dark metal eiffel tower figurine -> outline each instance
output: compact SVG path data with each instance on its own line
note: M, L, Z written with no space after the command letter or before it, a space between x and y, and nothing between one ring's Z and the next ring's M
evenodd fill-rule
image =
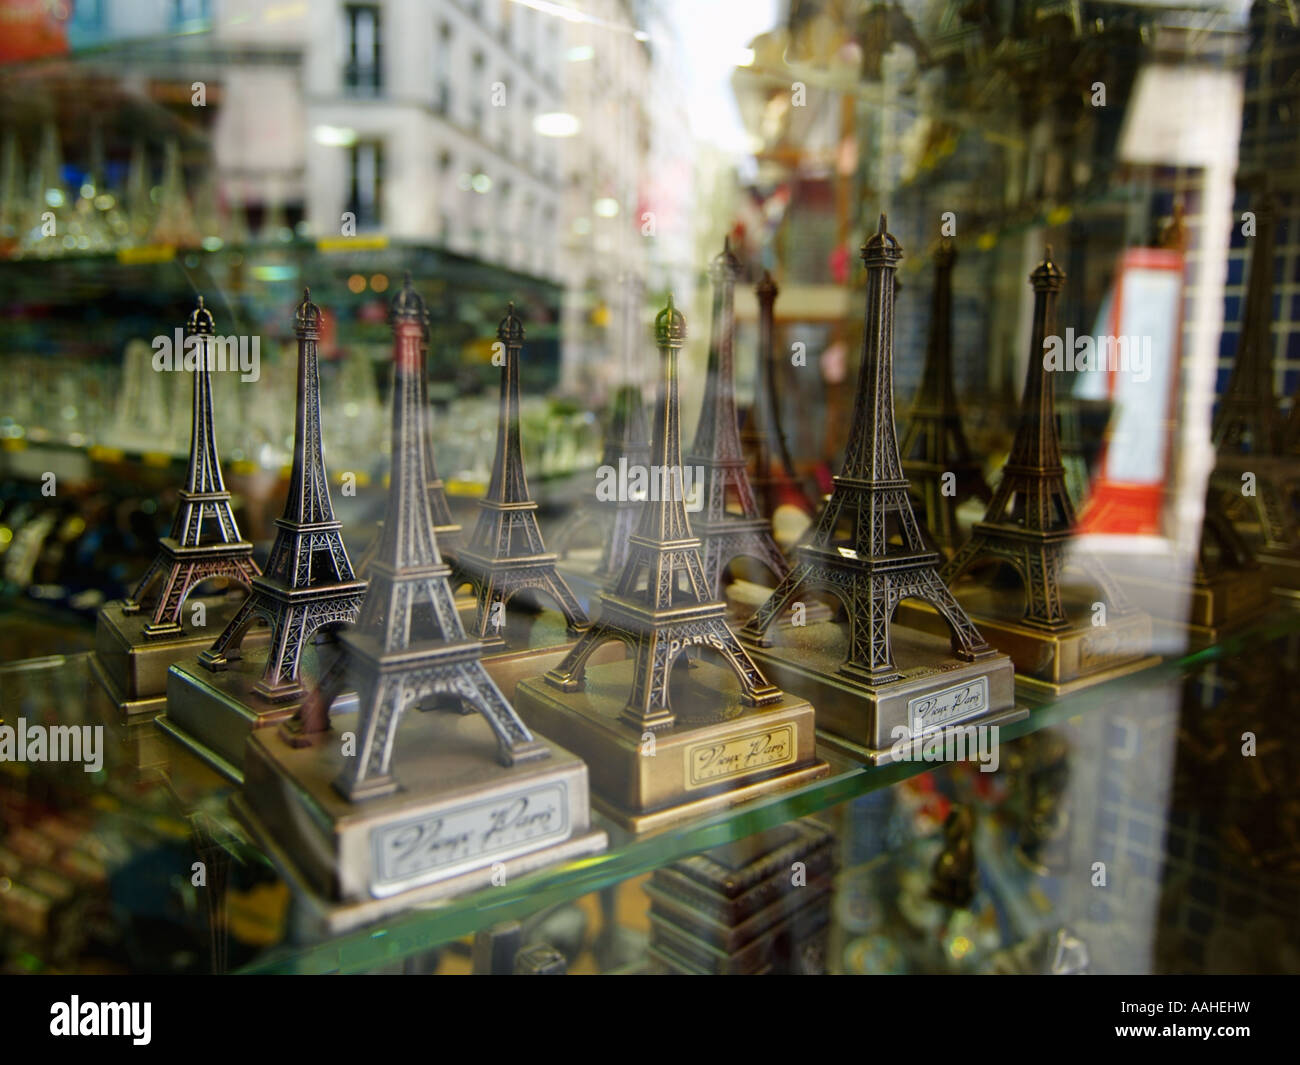
M670 298L654 322L661 370L654 413L650 462L651 489L617 583L601 595L601 615L563 660L541 678L521 681L515 694L521 715L592 766L593 788L616 817L635 828L647 828L715 804L720 787L757 776L786 782L825 774L826 766L814 758L811 706L786 695L766 680L725 622L725 604L715 596L704 574L700 539L694 535L687 517L681 454L677 359L686 337L686 323ZM589 666L594 651L613 640L631 649L630 660ZM722 667L702 661L673 668L692 649L708 649L720 657ZM747 739L757 752L776 742L781 753L740 755ZM656 758L646 758L643 743L657 741ZM719 773L711 768L721 756L729 767ZM631 689L625 704L618 698Z
M894 608L902 598L916 597L933 604L950 624L952 651L964 663L997 657L937 575L938 554L924 543L908 494L895 432L892 364L895 269L903 251L881 215L878 231L863 246L861 256L868 269L864 346L852 425L841 473L833 478L834 488L808 541L798 547L796 565L741 632L749 642L771 642L767 632L806 587L820 585L840 598L847 611L849 623L848 658L840 671L861 683L877 688L903 678L891 649L890 628Z
M1300 480L1293 456L1286 455L1287 431L1278 411L1273 378L1272 337L1276 207L1272 193L1264 192L1255 206L1256 228L1247 290L1237 351L1227 389L1221 397L1212 427L1217 460L1212 481L1229 505L1229 517L1254 544L1260 561L1280 585L1288 589L1300 589L1300 521L1293 500Z
M1135 609L1100 560L1073 550L1069 563L1084 575L1090 590L1082 602L1068 602L1063 578L1077 517L1066 486L1055 410L1054 379L1043 360L1045 338L1057 335L1056 304L1066 278L1047 247L1045 258L1029 277L1035 295L1029 359L1017 431L999 483L982 520L974 525L972 536L943 567L942 576L952 586L973 565L987 561L1004 563L1013 570L1025 591L1022 617L1001 616L986 599L965 600L986 636L1012 656L1023 683L1060 692L1151 664L1151 619ZM1106 608L1105 623L1098 625L1094 597L1100 592Z
M741 431L742 448L749 459L749 477L764 514L771 518L780 504L792 504L811 514L816 509L808 498L793 463L780 419L774 347L774 306L779 290L769 272L765 270L755 288L759 309L759 332L753 402Z
M147 637L169 637L183 632L181 620L184 602L193 588L207 579L223 577L247 588L260 571L252 556L252 544L244 540L236 523L222 476L214 429L210 362L214 352L214 322L200 295L186 326L186 349L197 343L200 354L194 374L192 436L186 481L169 536L160 540L160 551L122 608L124 615L147 610L152 617L143 630Z
M391 316L394 333L394 381L390 491L380 547L371 569L367 593L355 628L341 634L347 667L330 670L317 696L305 704L297 724L287 734L309 735L328 728L328 708L345 687L344 673L354 685L360 699L356 757L346 759L335 789L353 801L394 791L398 785L391 772L394 741L401 715L410 707L432 697L455 699L484 715L497 737L500 761L507 765L547 754L547 748L534 739L481 665L482 643L467 636L455 608L449 579L451 570L441 557L429 504L425 433L427 425L419 387L429 329L425 303L407 281L392 303Z
M252 593L210 649L198 656L201 665L218 672L240 657L240 646L249 627L260 618L271 630L270 653L263 673L253 690L270 701L284 701L305 695L298 673L304 644L320 629L353 622L360 607L366 583L355 578L332 505L323 453L317 347L322 317L307 288L295 315L298 356L298 368L294 458L284 513L276 522L277 533L263 576L254 579Z
M556 569L557 554L547 552L536 516L537 506L529 491L520 442L519 360L525 334L512 302L496 333L504 347L497 442L493 470L486 496L481 500L478 520L469 545L458 554L454 584L470 583L476 592L477 606L474 634L487 643L502 644L503 609L512 597L525 589L546 594L557 603L573 636L590 624L580 604Z
M939 546L947 552L956 548L963 539L956 513L961 503L973 497L989 503L992 495L979 462L967 443L955 394L952 361L952 276L956 255L952 240L944 237L935 254L935 272L929 336L921 384L913 403L901 445L904 472L922 506L925 524Z
M819 730L832 745L878 764L902 757L919 738L959 723L1009 721L1025 713L1015 708L1011 662L990 647L938 576L939 554L926 545L915 517L901 463L895 429L893 395L894 275L903 251L881 216L877 232L861 248L867 276L863 347L851 427L841 471L810 535L798 546L791 571L740 633L760 663L785 687L803 693L817 704ZM893 616L901 599L912 597L932 605L949 629L948 642L895 625ZM818 591L833 594L847 614L847 648L839 621L807 623L804 597ZM775 623L790 610L792 625L778 629Z
M779 580L789 572L788 564L776 544L768 521L759 511L749 479L740 438L734 391L734 286L741 267L726 241L723 251L713 261L709 269L713 284L713 307L705 393L694 441L686 462L702 473L703 511L692 525L702 542L704 571L712 596L721 597L723 571L736 557L747 556L764 563Z

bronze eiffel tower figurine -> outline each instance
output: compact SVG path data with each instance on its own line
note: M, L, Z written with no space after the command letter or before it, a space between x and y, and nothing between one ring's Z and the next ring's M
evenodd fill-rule
M780 289L765 269L755 288L759 309L759 336L757 354L754 399L741 431L742 449L749 458L749 478L764 513L771 518L781 504L794 505L808 513L816 512L794 467L779 414L774 347L774 304Z
M1281 594L1295 595L1300 588L1300 525L1293 500L1300 481L1294 458L1286 455L1286 429L1278 413L1273 378L1272 310L1275 251L1276 205L1272 194L1266 191L1255 206L1256 228L1248 284L1236 356L1227 388L1220 400L1213 424L1216 464L1211 479L1229 505L1228 515L1247 537Z
M294 458L285 506L264 574L253 579L251 593L211 647L199 655L198 666L176 665L169 679L169 707L160 725L206 760L234 776L241 777L245 742L250 728L264 727L288 718L307 692L300 679L301 656L308 639L356 620L366 583L355 578L332 505L323 451L317 348L321 316L307 289L295 315L298 357ZM242 663L242 644L256 621L264 621L271 634L266 663Z
M154 584L161 581L144 634L151 636L169 636L182 632L181 617L184 601L194 586L210 578L225 577L246 587L260 571L252 558L252 544L243 540L231 509L230 496L224 485L214 433L210 364L213 351L214 321L201 296L186 325L187 348L191 338L197 338L200 356L194 375L193 423L186 487L180 490L180 502L169 536L161 541L161 550L123 607L124 614L140 611L150 599Z
M939 554L925 544L913 511L896 438L893 399L894 274L903 251L881 215L878 230L861 249L868 277L862 360L851 427L842 470L810 536L796 549L796 564L740 634L786 685L817 694L819 728L845 750L879 763L903 756L897 744L958 722L1009 720L1025 713L1014 708L1011 663L991 648L938 576ZM848 619L847 660L840 662L831 650L838 626L833 622L787 628L783 634L794 643L779 646L769 631L802 593L816 589L828 591L842 603ZM903 598L920 598L934 607L950 627L950 656L937 641L893 626L894 610ZM895 643L907 647L908 663L897 659Z
M519 362L525 331L511 303L506 317L499 324L497 335L504 347L497 442L493 471L485 498L481 500L478 521L468 546L458 554L454 585L472 584L478 600L473 633L488 645L504 644L505 606L513 596L525 590L543 593L556 601L573 636L590 624L580 604L556 569L557 555L547 552L536 516L537 505L529 493L520 440Z
M559 665L540 678L520 682L515 699L522 715L590 764L595 792L613 816L638 831L737 800L734 796L823 775L828 767L815 759L812 708L768 683L725 622L725 606L713 593L703 570L700 539L693 535L687 516L681 459L677 359L685 340L685 320L670 299L655 321L661 371L654 416L651 458L652 497L642 507L638 530L630 537L628 557L616 585L601 595L601 615ZM632 648L631 660L591 666L589 658L610 640ZM689 652L703 649L717 654L722 666L701 660L688 667ZM646 742L658 757L646 757Z
M1075 509L1065 485L1055 407L1054 380L1043 359L1045 338L1057 335L1056 303L1066 277L1053 260L1050 248L1029 279L1035 293L1029 359L1018 429L1000 481L982 521L975 524L971 537L944 566L942 576L951 585L978 562L997 561L1013 569L1024 590L1023 616L1016 617L986 588L964 601L985 634L1014 660L1021 683L1034 691L1060 693L1151 665L1151 619L1133 607L1100 560L1074 552L1070 562L1086 576L1090 587L1084 601L1069 602L1063 577L1076 523ZM1105 603L1093 603L1097 591Z
M236 523L221 472L214 431L211 372L215 341L213 317L200 298L186 325L183 350L174 352L175 359L193 363L192 437L186 478L169 535L160 539L158 553L127 599L106 605L99 614L94 669L115 702L128 714L164 708L168 669L173 662L196 655L233 614L238 603L230 594L204 598L195 631L182 625L184 607L193 589L212 578L222 578L247 590L260 571L252 556L253 544L244 540Z
M952 363L952 276L956 255L952 240L944 237L935 254L935 274L929 335L921 384L914 400L901 446L903 469L922 508L926 527L944 553L954 550L963 538L956 514L960 504L973 497L989 503L992 495L979 462L967 443L955 394Z
M392 471L383 537L357 624L339 637L344 653L294 719L277 730L259 729L248 739L244 790L232 804L255 838L315 894L314 902L329 932L355 926L425 899L486 886L498 861L509 875L605 848L605 834L590 828L585 767L576 759L533 736L483 669L480 641L466 636L453 602L449 567L441 558L429 504L425 414L419 386L429 329L425 304L407 281L393 301L394 361ZM357 692L359 715L342 736L330 729L330 708L348 687ZM407 713L432 699L440 704L424 713ZM393 766L395 755L405 765L400 786ZM474 712L445 713L442 704Z
M713 596L721 597L724 568L737 557L747 556L765 564L780 581L789 571L788 563L774 541L769 522L760 514L748 476L744 454L741 447L734 391L734 285L741 266L730 250L729 239L710 267L713 289L712 318L705 393L694 442L685 462L703 473L703 512L692 525L702 542L705 578Z

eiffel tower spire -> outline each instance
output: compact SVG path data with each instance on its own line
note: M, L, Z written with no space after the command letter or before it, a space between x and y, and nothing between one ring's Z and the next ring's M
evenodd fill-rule
M169 536L161 539L159 553L122 607L123 614L135 614L150 604L151 620L143 629L147 637L173 636L183 631L181 620L183 605L192 588L209 579L222 576L246 588L260 572L252 557L252 544L244 540L236 523L222 476L215 437L212 403L211 366L214 353L214 320L201 295L185 326L185 351L173 353L176 359L194 357L191 444L186 477ZM154 584L162 582L156 598L152 597Z
M874 689L903 678L893 656L890 633L894 610L901 598L919 598L931 603L949 624L953 654L967 663L995 654L940 579L936 567L940 556L925 545L915 518L902 470L895 429L892 386L894 274L903 249L888 231L883 213L876 233L863 245L861 257L868 270L862 356L853 417L842 472L833 479L834 489L809 539L799 546L795 565L741 632L748 643L771 645L768 631L806 586L830 589L843 603L849 620L849 653L841 673ZM852 526L846 538L839 532L843 524Z
M942 548L953 549L961 542L956 510L965 499L976 497L987 503L992 496L980 466L965 438L953 383L951 323L952 277L956 254L952 240L944 237L935 253L935 277L928 342L922 377L902 443L903 468L923 508L928 529ZM955 479L951 492L945 492L945 478L950 475Z
M571 634L586 628L589 621L577 600L556 569L557 555L546 550L536 515L537 506L529 493L520 440L519 360L525 334L512 302L498 328L498 339L504 347L497 440L493 470L485 498L481 500L478 520L470 543L457 557L456 584L469 583L474 587L478 601L475 631L480 640L502 642L498 630L504 605L518 592L525 589L541 591L555 600L565 617Z
M1062 577L1066 549L1075 529L1076 514L1066 487L1057 430L1052 373L1044 366L1044 340L1057 335L1056 304L1065 281L1065 273L1054 263L1050 246L1029 279L1035 294L1029 358L1017 432L1001 478L982 521L976 523L972 535L941 571L950 586L980 557L992 557L1007 563L1017 572L1027 593L1023 624L1045 631L1061 631L1073 627L1063 601ZM1115 612L1128 612L1127 599L1098 560L1089 559L1089 575Z
M746 705L766 705L779 699L782 693L766 681L724 621L725 605L717 600L705 578L700 552L701 541L692 534L685 508L681 460L677 357L686 337L686 323L670 297L654 323L661 367L653 424L651 454L651 499L643 505L639 528L629 541L629 555L614 589L601 595L601 616L557 667L545 674L547 683L566 692L583 688L586 661L600 644L616 638L634 649L633 687L621 719L639 729L670 728L677 719L668 701L673 663L689 645L709 645L719 652L738 678Z
M759 338L757 351L754 399L742 430L741 439L743 450L749 456L752 485L758 495L763 513L770 518L782 503L795 503L810 512L815 509L809 501L794 467L780 419L774 350L774 304L780 289L765 269L755 289L759 307Z
M390 492L380 547L371 567L370 584L355 628L339 637L345 652L282 735L292 744L310 743L309 736L329 728L329 707L350 681L360 697L356 757L348 759L334 788L352 802L388 793L399 787L391 769L395 736L402 715L408 708L430 698L455 699L484 715L497 737L500 759L505 766L549 755L546 747L536 741L485 671L480 660L482 643L466 636L453 602L449 568L439 553L428 500L424 410L420 401L424 346L428 338L428 311L408 279L392 301L391 318L394 335L394 377Z
M282 701L306 694L298 676L304 643L321 628L333 628L356 619L366 582L356 579L333 510L323 452L317 352L321 315L307 288L294 317L298 349L297 394L293 464L284 512L276 521L277 533L264 574L253 579L251 594L211 648L199 655L199 662L214 672L225 669L230 660L239 659L241 643L254 620L263 619L271 629L270 652L263 676L253 689L268 700Z
M1256 233L1252 249L1250 272L1237 349L1228 385L1220 401L1213 424L1213 441L1219 454L1273 455L1278 440L1279 424L1273 378L1271 332L1275 243L1276 205L1271 193L1265 192L1255 205Z
M765 563L780 580L789 570L785 559L775 544L768 521L760 514L753 494L741 445L734 393L734 285L741 266L725 240L723 250L709 266L713 285L712 320L705 392L695 438L686 462L703 472L703 511L695 525L702 542L705 575L713 596L721 596L724 567L738 556L747 555Z

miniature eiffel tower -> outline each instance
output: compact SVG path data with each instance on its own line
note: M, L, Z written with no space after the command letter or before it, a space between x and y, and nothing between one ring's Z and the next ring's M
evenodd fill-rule
M750 457L749 478L764 513L771 517L780 504L794 504L810 514L816 509L809 500L794 467L779 416L774 351L774 304L779 290L769 272L765 270L755 289L759 307L759 335L753 403L741 431L741 441L744 452Z
M713 596L721 596L724 568L738 556L748 556L765 564L779 580L789 572L788 564L774 541L768 521L759 512L750 483L740 439L734 392L734 285L741 265L731 252L728 238L722 251L711 264L710 273L713 283L713 308L705 393L694 442L685 462L702 471L703 512L693 525L703 544L702 556L706 580ZM728 508L733 499L738 510Z
M345 675L355 682L360 699L356 757L347 759L335 788L352 802L394 791L398 786L390 769L399 718L408 707L427 698L456 699L485 716L497 738L500 761L506 766L547 755L547 748L535 740L480 664L481 641L467 637L455 608L449 579L451 570L441 557L429 505L425 411L420 399L428 325L426 305L407 280L393 301L394 361L392 472L381 546L370 570L370 582L356 626L339 637L346 653L284 732L290 742L303 742L328 727L328 708L345 687Z
M677 359L686 337L685 320L670 298L654 322L661 368L653 425L650 499L642 507L637 532L630 537L628 557L617 582L601 596L602 612L560 664L538 679L521 681L515 698L522 714L567 748L583 756L593 768L593 788L623 822L640 829L660 823L664 808L697 809L698 788L733 777L769 776L779 765L803 779L827 772L813 755L812 708L768 683L725 622L725 604L715 597L704 573L700 539L693 535L686 513L681 454ZM780 731L780 757L756 760L751 771L728 770L715 776L703 765L718 756L718 748L750 738L761 746ZM631 661L589 666L588 659L608 641L620 641L632 649ZM726 669L701 661L673 672L682 654L702 647L716 652ZM659 759L644 759L641 745L647 732L658 737ZM672 706L672 691L683 680L680 706ZM620 709L617 695L631 689Z
M944 552L956 549L962 538L956 512L960 504L973 496L987 503L992 495L979 462L967 443L955 394L952 363L952 276L956 255L952 240L944 237L935 253L935 277L928 342L921 384L914 400L901 446L903 469L922 505L926 527ZM953 478L950 490L945 491L945 479Z
M1259 559L1286 588L1300 588L1300 527L1292 500L1297 478L1294 460L1286 456L1287 429L1280 420L1274 388L1272 350L1272 317L1276 207L1272 195L1265 191L1256 207L1256 235L1237 351L1227 389L1221 397L1212 427L1217 462L1211 479L1229 503L1229 517L1254 542ZM1243 486L1248 473L1254 483L1253 494L1247 494Z
M201 296L186 325L186 348L194 340L200 353L194 375L192 433L186 485L179 493L180 503L169 535L160 541L161 550L122 607L123 614L139 613L151 601L151 619L142 630L147 637L167 637L182 633L182 607L192 588L210 578L224 577L248 589L260 571L252 557L252 544L242 539L230 505L230 496L224 485L214 433L210 365L213 349L214 321ZM162 582L155 599L149 599L154 585Z
M270 701L284 701L305 694L298 675L304 643L319 629L355 621L366 583L356 579L340 532L342 523L335 518L323 455L317 351L321 316L307 289L294 317L299 352L294 459L284 514L276 522L278 531L263 575L253 580L253 590L236 616L209 649L199 656L201 665L218 672L240 657L240 646L250 625L260 617L271 629L270 653L262 677L253 690Z
M1054 380L1043 362L1044 338L1056 335L1056 303L1066 277L1052 258L1050 245L1044 259L1029 277L1035 300L1027 372L1018 428L1001 479L982 520L974 525L972 536L943 567L942 576L951 586L976 562L994 560L1010 566L1023 585L1026 601L1022 618L1014 620L976 609L980 627L1011 655L1024 683L1058 692L1150 665L1150 618L1130 606L1126 596L1099 560L1076 552L1072 561L1104 599L1109 615L1104 626L1078 615L1094 609L1091 594L1085 607L1069 610L1063 576L1076 522L1076 511L1066 488L1055 411Z
M486 643L503 644L500 632L505 606L512 597L525 589L541 592L556 600L573 636L590 624L578 601L556 569L557 555L547 552L536 517L537 505L530 496L520 443L519 362L525 332L511 302L506 317L499 324L497 335L504 347L497 442L493 471L485 499L481 500L479 518L469 545L457 557L455 584L471 583L478 599L474 634Z
M769 629L805 589L820 586L838 597L848 613L848 655L838 672L878 698L906 677L894 656L891 628L895 607L904 598L919 598L932 605L949 624L951 652L958 663L1006 668L1010 665L989 646L938 576L939 554L925 545L908 493L895 433L893 386L894 271L903 251L887 230L883 213L877 230L860 252L868 273L864 344L853 418L842 469L811 536L796 549L797 560L787 576L741 632L750 645L772 645ZM883 736L874 728L874 735L860 739L860 745L878 757ZM847 523L847 540L840 530Z

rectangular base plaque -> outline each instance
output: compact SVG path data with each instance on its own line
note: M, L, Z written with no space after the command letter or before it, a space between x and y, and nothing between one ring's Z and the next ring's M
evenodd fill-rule
M881 766L908 756L913 746L947 730L977 725L1004 725L1028 716L1027 708L1015 704L1013 664L1005 654L971 664L952 657L947 639L911 629L896 623L891 627L891 648L902 679L872 688L839 671L847 656L846 627L832 621L782 630L774 647L747 646L752 657L773 683L808 697L817 707L817 731L825 743L849 756Z
M581 756L589 766L595 805L610 818L635 832L651 831L676 822L735 805L771 791L818 779L829 772L829 766L815 756L814 709L806 700L786 694L778 704L761 707L745 707L732 672L705 660L695 663L684 680L675 681L670 701L677 719L673 726L653 733L653 743L620 717L633 683L633 662L626 660L588 667L584 689L564 693L539 677L518 682L515 707L528 725Z
M242 604L242 593L193 599L186 604L187 616L193 604L200 602L205 606L206 625L201 629L188 628L182 635L152 639L143 634L151 616L143 612L124 614L120 600L103 605L98 615L94 659L96 676L124 714L154 713L166 708L167 672L173 663L194 659L212 644ZM270 637L267 631L255 629L249 633L245 646L265 645Z
M1152 654L1152 624L1150 616L1140 611L1109 617L1105 625L1091 624L1092 601L1073 588L1067 596L1065 606L1071 617L1082 618L1081 622L1061 632L1046 632L1024 624L1020 619L1023 604L1020 591L973 587L955 588L956 597L986 640L1010 657L1014 664L1017 690L1042 698L1060 696L1156 665L1162 658ZM944 621L930 606L910 599L900 604L896 617L902 623L933 634L947 629Z
M551 756L506 769L496 761L496 738L481 714L408 710L397 732L395 772L402 785L394 793L356 803L348 802L331 786L343 763L341 734L356 726L350 715L333 714L334 728L308 747L295 748L281 742L276 730L259 730L248 740L243 793L231 799L235 813L306 901L313 922L333 934L391 915L417 904L487 887L495 874L510 879L552 864L604 851L607 834L591 827L586 766L570 753L550 743Z

